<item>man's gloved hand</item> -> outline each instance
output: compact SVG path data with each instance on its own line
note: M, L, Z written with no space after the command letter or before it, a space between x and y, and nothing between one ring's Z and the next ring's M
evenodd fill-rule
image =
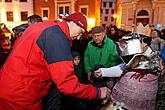
M123 72L125 70L126 66L124 63L122 63L118 65L121 69Z
M111 93L111 90L109 88L105 87L101 87L100 90L101 90L101 94L100 99L102 99L109 98Z

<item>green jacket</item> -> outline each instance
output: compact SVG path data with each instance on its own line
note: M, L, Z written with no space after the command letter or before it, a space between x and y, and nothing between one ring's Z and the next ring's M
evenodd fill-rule
M118 65L118 64L122 62L121 61L116 47L116 44L106 36L104 37L106 38L104 38L102 46L98 47L94 42L93 40L89 42L87 48L85 52L84 59L84 63L85 73L89 74L88 73L88 72L94 70L95 65L100 64L104 66L105 67L110 67Z

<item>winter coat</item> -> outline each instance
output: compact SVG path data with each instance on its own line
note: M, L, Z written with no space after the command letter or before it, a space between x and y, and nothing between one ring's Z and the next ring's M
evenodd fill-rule
M81 58L81 60L79 64L78 65L74 65L74 72L75 74L78 78L80 82L84 84L87 83L86 73L85 75L84 70L82 59L83 60L80 53L76 51L72 51L72 54L73 58L79 55Z
M89 71L93 71L95 66L98 64L100 64L104 66L105 68L115 66L121 62L115 43L106 36L105 37L103 41L103 45L99 46L101 47L96 46L96 45L93 40L89 42L87 48L85 52L84 59L84 63L85 73L88 73Z
M61 21L63 22L57 21L59 22L45 22L36 24L27 28L20 38L16 45L14 47L11 53L0 72L0 110L42 110L42 97L46 95L53 81L56 85L59 91L66 95L74 96L80 98L86 98L91 99L96 98L96 88L91 85L84 85L79 83L77 78L74 74L73 60L70 49L70 35L68 27L66 21Z

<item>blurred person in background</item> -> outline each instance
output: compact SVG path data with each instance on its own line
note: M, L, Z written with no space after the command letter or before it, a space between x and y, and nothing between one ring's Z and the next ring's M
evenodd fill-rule
M2 67L6 59L5 51L3 45L5 37L5 36L2 30L0 28L0 69Z
M34 24L36 24L40 22L42 22L42 18L38 15L32 15L27 18L27 23L23 24L20 25L13 28L12 31L14 32L14 36L12 40L11 38L12 47L13 45L14 44L16 39L18 40L18 39L26 29L26 27L27 29L29 25L30 26Z
M165 65L165 44L162 49L161 53L162 63L164 67ZM164 29L162 30L161 31L161 37L159 37L165 41L165 29Z
M72 51L76 51L79 52L82 56L82 61L85 61L83 60L85 51L88 44L91 39L92 41L92 35L93 35L91 31L89 31L87 32L82 35L82 36L84 36L79 39L77 39L73 40L73 43L71 49Z
M109 38L115 42L120 41L118 40L122 37L119 35L119 29L114 25L112 26L111 26L108 33L107 34Z
M42 18L38 15L32 15L27 18L28 22L28 24L27 22L28 26L39 23L39 22L43 22Z
M153 50L158 52L160 55L162 50L164 44L165 44L164 40L160 38L161 36L161 32L159 30L155 29L151 31L151 39L152 37L151 45L150 45Z
M79 52L75 51L70 52L72 53L74 66L75 75L76 75L81 83L86 84L87 84L87 80L85 76L83 64L83 63L82 59L83 61L82 56Z
M87 100L77 98L73 97L71 97L64 95L62 98L63 105L65 105L63 110L88 110L87 101ZM76 51L73 51L71 52L73 57L74 71L75 75L77 76L79 81L84 84L87 84L88 82L86 77L85 76L87 75L85 75L83 66L82 57L80 53Z

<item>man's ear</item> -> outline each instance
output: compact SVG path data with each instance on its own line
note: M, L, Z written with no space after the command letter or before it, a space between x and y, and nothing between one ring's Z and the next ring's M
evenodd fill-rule
M105 38L106 33L104 32L102 32L102 33Z

